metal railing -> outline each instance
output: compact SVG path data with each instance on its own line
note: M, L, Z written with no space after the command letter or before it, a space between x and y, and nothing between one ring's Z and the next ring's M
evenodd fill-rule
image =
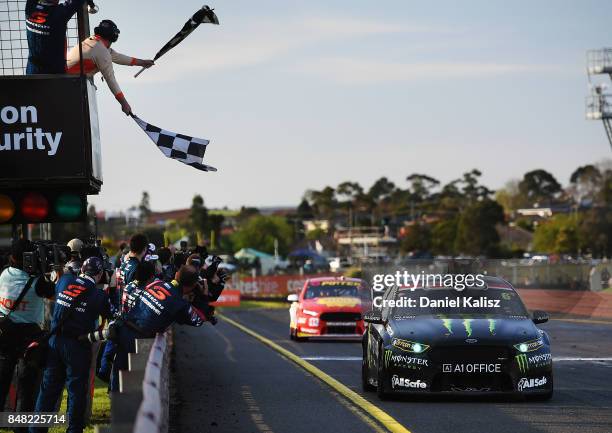
M612 72L612 48L605 48L601 49L591 50L587 51L587 67L588 73L594 75L599 74L608 73Z
M25 12L26 0L0 0L0 76L13 76L25 75L25 71L28 59L28 47L25 22ZM78 22L76 14L68 23L67 32L67 47L69 49L77 44L79 39L78 34Z

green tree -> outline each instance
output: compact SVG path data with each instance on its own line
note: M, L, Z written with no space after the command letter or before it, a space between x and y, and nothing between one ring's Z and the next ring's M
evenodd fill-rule
M434 178L424 174L419 174L415 173L410 175L406 179L410 185L409 191L410 189L411 200L417 202L422 202L430 198L432 194L433 189L440 185L440 181Z
M152 212L151 210L150 203L150 196L148 192L147 191L143 191L140 203L138 207L138 209L140 213L140 217L141 221L147 221Z
M548 220L540 223L534 232L533 247L535 251L550 254L554 253L559 254L576 254L579 250L579 246L578 230L579 218L572 215L566 215L560 214L554 216Z
M192 226L196 233L198 242L202 242L204 240L207 233L209 229L209 218L208 211L204 204L204 201L201 195L195 195L192 200L192 203L190 211L190 222Z
M431 227L427 224L414 224L408 228L406 235L402 239L400 245L400 249L403 253L414 252L426 252L431 251L432 245L432 238Z
M596 197L602 185L603 176L599 169L593 165L586 165L578 168L573 172L570 178L570 184L569 191L573 198L575 203L579 204L586 199L593 201Z
M559 194L562 190L561 186L552 174L542 169L538 169L526 173L518 185L520 193L524 196L530 205L537 203L542 204L550 204Z
M504 217L503 208L496 202L490 199L486 199L474 203L465 208L459 218L457 230L457 237L455 241L455 249L459 252L476 256L481 255L494 256L498 254L500 238L496 228L497 224L504 223Z
M306 192L306 197L311 203L317 217L322 218L332 218L337 203L335 197L335 189L327 185L322 191L310 190Z
M274 253L274 240L278 239L279 250L280 254L286 255L293 240L292 226L288 224L284 218L276 216L266 216L258 215L249 219L232 237L233 244L236 249L247 248L252 248L272 254Z
M439 255L455 255L455 241L457 233L458 222L458 218L455 217L443 220L434 225L431 231L432 237L431 236L432 253Z

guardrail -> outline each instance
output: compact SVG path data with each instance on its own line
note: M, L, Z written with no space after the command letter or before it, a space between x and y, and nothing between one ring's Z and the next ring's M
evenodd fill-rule
M129 353L129 366L127 370L120 371L120 391L111 393L111 424L107 426L96 426L95 431L99 433L167 433L169 422L169 368L172 339L172 329L158 335L153 339L136 339L136 353Z

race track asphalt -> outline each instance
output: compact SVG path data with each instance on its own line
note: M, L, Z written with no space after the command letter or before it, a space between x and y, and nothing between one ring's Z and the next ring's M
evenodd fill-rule
M555 393L551 401L531 402L483 399L434 399L380 401L375 394L361 392L360 375L361 348L359 342L337 342L319 341L296 343L288 339L288 312L284 309L225 310L223 314L311 363L354 391L397 420L412 433L471 433L475 432L524 433L608 433L612 432L612 324L576 322L553 320L542 326L552 338L554 363ZM180 433L273 432L277 433L382 432L387 430L348 400L315 377L262 343L226 322L220 320L218 325L199 328L177 327L175 334L176 344L175 377L179 400L176 418ZM609 359L600 361L583 358Z

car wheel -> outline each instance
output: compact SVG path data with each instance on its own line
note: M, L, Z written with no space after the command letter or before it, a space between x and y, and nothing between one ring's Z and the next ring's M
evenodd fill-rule
M385 384L387 381L386 372L384 368L384 359L382 346L380 346L378 351L377 374L377 385L376 389L377 395L379 399L384 400L388 399L389 395L385 389Z
M362 390L365 392L372 392L376 391L376 387L375 387L369 383L368 378L369 380L369 375L367 363L367 356L364 349L364 352L362 360Z
M290 328L290 340L295 340L295 338L294 329L292 328Z

